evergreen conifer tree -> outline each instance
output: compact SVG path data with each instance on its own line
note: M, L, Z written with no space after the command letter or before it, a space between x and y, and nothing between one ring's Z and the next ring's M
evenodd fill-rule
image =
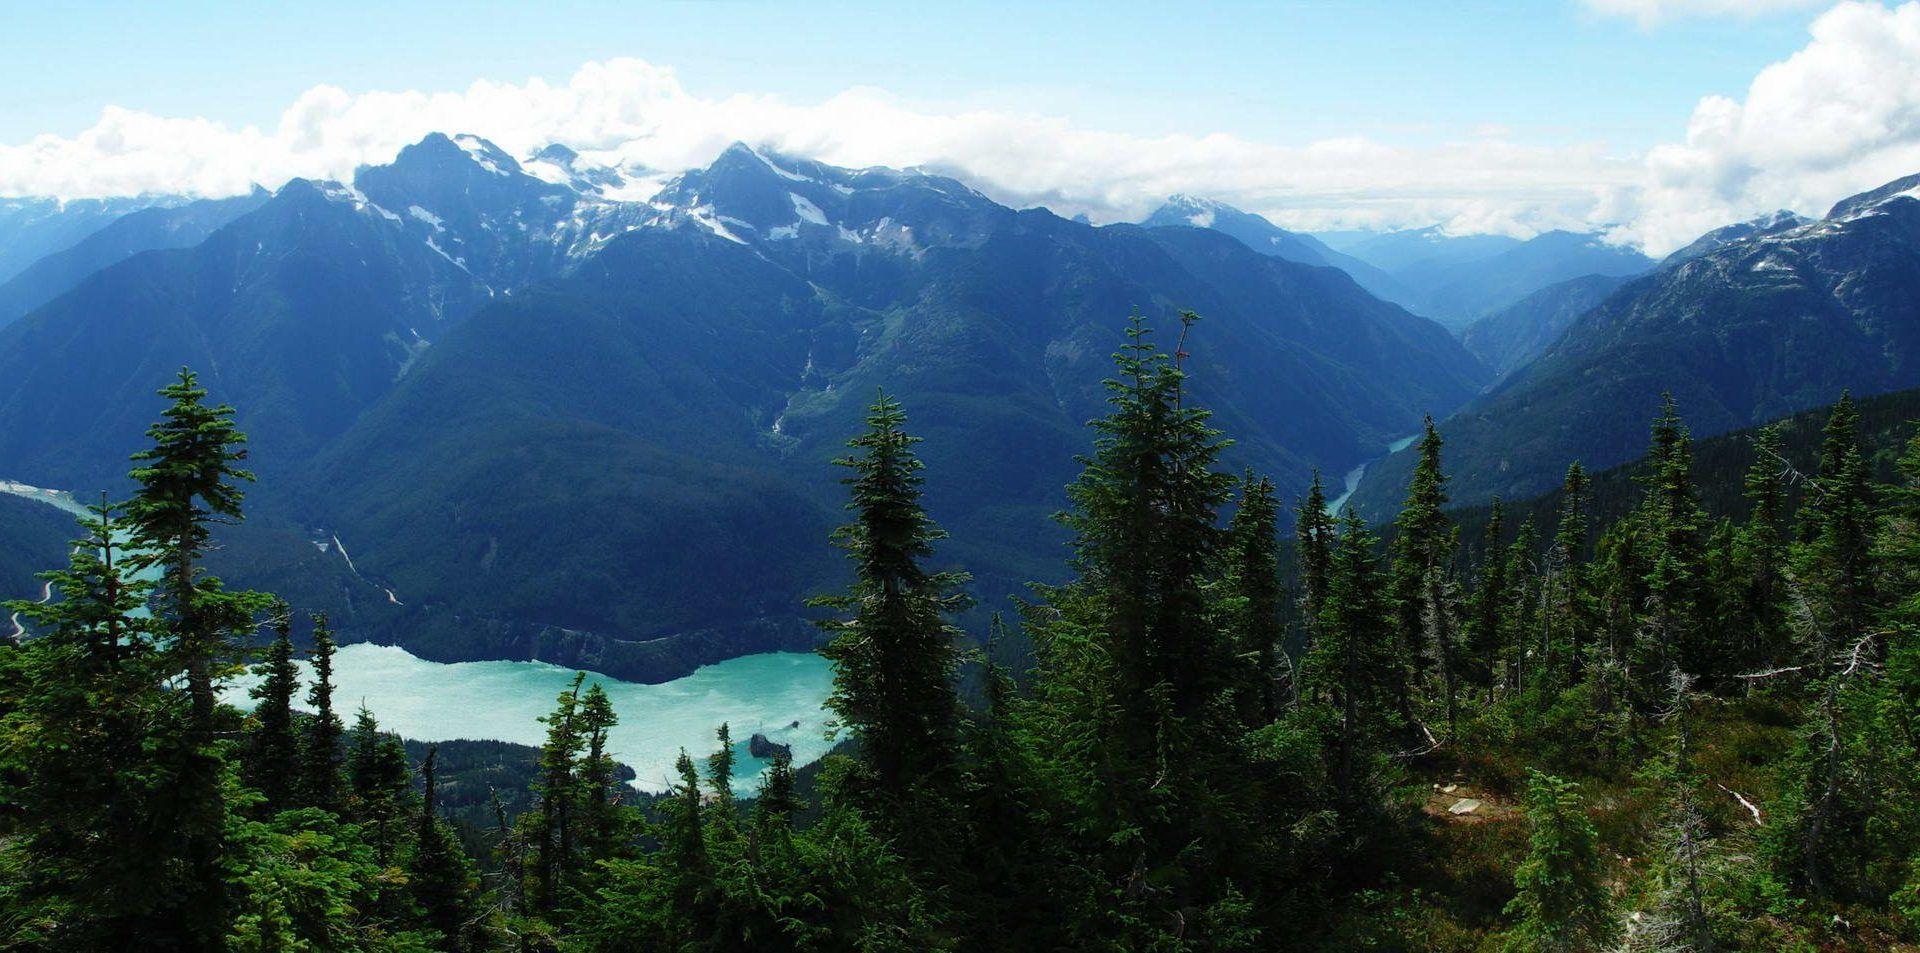
M300 751L299 796L302 804L338 813L343 806L342 781L344 726L333 707L332 664L336 646L325 613L314 615L313 646L311 657L313 676L307 699L312 712L303 724Z
M1526 794L1527 814L1531 829L1528 854L1515 875L1518 892L1506 911L1517 919L1508 947L1518 953L1573 953L1604 948L1617 934L1609 895L1602 880L1596 832L1582 810L1577 785L1536 771L1532 773Z
M812 604L835 610L842 616L822 623L833 638L821 651L835 665L834 687L827 705L859 741L861 756L845 790L918 868L956 871L954 797L959 788L960 708L954 687L957 631L946 617L967 604L958 589L968 578L962 573L930 571L923 565L944 535L921 507L923 465L911 449L920 440L906 432L904 411L896 401L882 395L869 407L865 432L849 443L856 453L835 462L849 471L851 521L833 535L855 566L855 580L845 593L812 600Z
M536 910L551 911L559 904L561 891L575 871L575 836L573 810L578 790L576 772L584 738L578 712L585 672L575 674L568 687L559 694L554 712L542 719L547 726L547 739L541 750L535 791L539 799L538 811L529 818L531 825L529 840L533 847L532 868L533 880L527 892L530 901Z
M413 896L423 913L425 921L440 937L440 949L457 951L465 948L465 929L470 913L473 885L468 862L458 842L447 829L438 812L436 763L437 749L430 747L422 768L423 792L416 836L408 869Z
M351 795L349 816L366 827L378 861L382 865L391 865L397 856L412 796L407 757L400 739L381 730L373 714L363 705L357 712L346 762L346 774Z
M272 610L275 639L267 648L263 661L253 671L261 680L249 693L255 701L246 776L249 783L264 796L261 809L270 814L292 806L300 763L299 737L295 729L291 704L299 683L290 634L292 614L282 602Z
M190 707L191 724L184 739L189 746L175 792L185 807L175 819L187 845L181 921L191 929L215 936L228 915L226 833L229 814L224 738L238 727L234 710L217 705L217 688L228 669L236 636L251 629L253 615L266 607L267 598L257 593L229 591L203 568L214 524L241 520L242 483L253 475L238 466L245 458L245 436L234 426L231 406L209 406L193 372L183 367L175 381L158 393L170 403L159 420L146 430L151 446L133 454L135 494L127 506L129 568L137 573L152 568L160 573L151 604L171 673L180 676Z
M1245 677L1242 685L1236 686L1237 706L1247 728L1270 722L1278 715L1280 701L1277 686L1281 632L1282 595L1279 572L1276 524L1279 509L1270 480L1246 475L1238 507L1229 527L1229 580L1237 604L1234 620L1234 649L1241 661L1237 668Z

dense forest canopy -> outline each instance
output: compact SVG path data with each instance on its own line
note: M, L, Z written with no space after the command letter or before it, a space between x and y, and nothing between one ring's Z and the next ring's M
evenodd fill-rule
M1648 456L1626 476L1595 480L1569 460L1562 490L1535 503L1460 513L1449 507L1445 433L1428 421L1399 516L1383 532L1327 508L1320 485L1290 506L1263 474L1224 471L1228 440L1193 394L1185 358L1206 348L1206 326L1187 314L1174 348L1136 317L1114 358L1105 404L1059 520L1072 543L1066 582L1036 587L976 652L959 626L964 576L932 569L945 537L922 494L942 478L916 455L910 408L880 394L843 458L849 585L821 598L842 748L814 770L777 757L751 799L735 796L733 737L718 724L712 752L683 752L671 791L650 800L632 795L606 741L621 714L584 674L558 697L520 795L480 804L472 761L402 741L333 697L329 620L210 575L205 557L245 508L247 441L187 370L172 383L131 473L132 499L94 507L45 601L11 603L31 635L0 646L0 947L30 950L664 950L1869 949L1920 935L1920 446L1910 427L1870 426L1843 396L1808 439L1804 423L1745 435L1745 475L1705 469L1674 400L1651 423ZM220 702L219 688L248 665L258 677L249 712Z

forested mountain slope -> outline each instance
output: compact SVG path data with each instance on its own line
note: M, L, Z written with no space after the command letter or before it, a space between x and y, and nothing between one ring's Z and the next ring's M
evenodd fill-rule
M1342 273L1257 255L1226 236L1191 229L1093 228L1041 212L1004 209L951 179L887 170L842 170L737 148L658 195L661 224L626 234L556 285L489 307L447 335L319 461L298 510L352 544L359 569L390 584L411 609L390 633L433 655L539 651L644 678L665 645L700 659L810 640L796 605L834 575L833 553L817 541L834 519L832 459L879 389L910 406L928 462L945 475L928 486L929 504L957 534L947 556L975 573L981 594L996 598L1058 572L1060 489L1087 443L1079 424L1104 408L1103 374L1131 310L1146 314L1171 346L1183 307L1203 314L1186 341L1192 385L1242 437L1232 456L1299 488L1317 459L1356 459L1365 444L1410 427L1426 409L1464 401L1484 371L1437 326L1369 297Z
M1708 436L1832 401L1844 388L1863 396L1920 385L1920 200L1909 194L1917 180L1907 178L1841 203L1823 220L1730 243L1630 284L1587 313L1541 357L1459 412L1446 425L1458 501L1536 494L1554 484L1568 459L1600 469L1630 459L1643 446L1644 426L1665 391L1673 394L1698 435ZM1403 452L1372 468L1353 501L1364 515L1382 517L1400 494L1412 460Z

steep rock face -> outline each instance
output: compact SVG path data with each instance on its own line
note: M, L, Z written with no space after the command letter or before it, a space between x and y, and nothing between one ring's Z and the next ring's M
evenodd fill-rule
M1862 396L1920 385L1920 200L1914 191L1920 178L1908 178L1841 202L1825 219L1728 243L1625 286L1583 316L1540 358L1462 410L1445 426L1455 495L1462 502L1532 494L1552 485L1568 461L1578 457L1594 468L1620 463L1638 453L1663 391L1671 391L1696 435L1707 436L1831 402L1845 389ZM1403 453L1371 470L1355 501L1372 517L1388 513L1411 465Z

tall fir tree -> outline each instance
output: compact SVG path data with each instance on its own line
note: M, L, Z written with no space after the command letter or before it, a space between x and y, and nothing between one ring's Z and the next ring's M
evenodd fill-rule
M538 761L539 775L533 787L538 798L538 809L529 816L528 840L533 851L527 895L535 910L551 911L561 903L562 892L576 871L574 809L577 792L577 767L584 739L579 713L584 672L578 672L557 698L555 711L542 719L547 727L547 737Z
M466 926L470 916L473 886L469 863L459 844L439 815L436 765L437 748L430 748L422 766L423 791L416 835L408 868L411 890L427 924L439 934L439 949L456 951L466 949Z
M1603 881L1596 832L1583 811L1576 784L1533 771L1526 792L1527 817L1531 828L1528 853L1515 875L1517 894L1506 909L1517 921L1508 946L1517 953L1569 953L1607 948L1618 932L1612 913L1609 894Z
M378 862L383 866L392 865L398 857L406 821L411 818L412 787L408 762L404 747L398 738L382 730L372 713L363 705L357 712L346 762L346 773L350 794L347 815L366 828Z
M581 701L578 716L585 747L577 768L577 841L585 861L596 862L613 856L623 845L626 837L618 791L617 765L609 751L610 731L618 722L611 700L598 681L589 686Z
M1538 529L1530 517L1523 522L1505 551L1507 586L1505 615L1511 621L1511 635L1504 640L1504 680L1508 695L1516 695L1527 681L1529 656L1533 647L1528 636L1544 628L1542 556Z
M1336 533L1335 516L1329 512L1320 474L1315 469L1308 493L1296 507L1295 535L1300 584L1301 615L1308 620L1317 618L1325 591L1331 549Z
M1587 559L1591 521L1588 511L1591 479L1577 460L1569 465L1561 489L1554 537L1548 549L1541 574L1543 598L1531 669L1532 687L1553 693L1570 684L1579 663L1581 651L1596 631Z
M1408 658L1414 660L1416 678L1423 678L1429 664L1439 683L1438 690L1450 737L1457 732L1458 655L1452 570L1457 531L1444 509L1448 499L1445 488L1447 480L1441 465L1442 437L1429 416L1418 449L1418 457L1405 502L1395 522L1394 555L1391 574L1398 626Z
M923 564L933 556L933 544L945 536L921 507L924 466L912 450L920 439L907 433L905 414L898 402L881 394L869 407L865 431L849 443L855 452L834 462L852 472L845 478L853 520L836 530L833 538L853 562L855 579L845 593L811 600L840 616L821 623L832 639L820 652L834 664L834 688L826 704L858 741L861 756L844 789L919 869L958 872L954 798L960 786L960 707L954 686L959 632L946 618L968 604L959 588L968 578L962 573L929 571Z
M1734 550L1735 588L1733 626L1744 638L1741 666L1754 671L1771 666L1786 664L1788 635L1787 620L1787 592L1783 576L1790 556L1783 531L1787 507L1782 435L1778 426L1763 427L1755 436L1754 459L1743 480L1744 496L1750 508L1746 522L1737 531Z
M1236 601L1233 620L1233 648L1241 660L1237 668L1244 678L1235 689L1237 707L1247 728L1273 721L1280 709L1279 667L1283 601L1280 579L1277 531L1279 508L1271 481L1248 474L1241 483L1240 501L1228 529L1228 584Z
M1637 627L1638 639L1627 662L1642 691L1642 706L1650 710L1662 700L1673 669L1710 679L1721 669L1716 646L1706 631L1708 589L1706 585L1705 544L1702 534L1705 518L1693 480L1691 438L1670 395L1663 395L1662 410L1653 423L1648 472L1641 480L1646 492L1637 514L1637 551L1644 566L1647 597L1643 620Z
M342 775L345 728L333 706L333 660L336 648L326 614L318 613L313 618L313 647L310 658L314 676L307 699L312 714L303 722L300 748L299 799L302 804L338 813L343 806Z
M237 729L233 709L219 707L216 690L227 673L238 634L251 630L253 615L266 607L267 599L258 593L231 591L204 570L205 557L212 545L212 525L242 519L240 483L252 480L252 474L238 465L246 458L245 437L235 426L230 405L209 405L194 373L182 367L176 380L158 393L169 402L161 418L146 431L152 445L132 455L135 492L127 507L129 569L159 573L151 605L169 667L182 681L192 716L188 739L195 747L179 780L177 795L189 807L177 818L187 847L188 884L182 889L184 922L201 931L218 931L228 915L226 834L229 812L225 737Z
M1386 579L1375 554L1377 540L1355 516L1344 517L1328 569L1328 588L1316 631L1319 637L1303 665L1305 679L1314 696L1330 705L1338 714L1329 762L1337 808L1351 822L1362 822L1373 812L1367 767L1374 753L1404 738L1407 670L1392 631L1391 611L1384 594Z
M205 769L188 696L162 687L172 670L152 618L140 615L152 586L132 574L114 509L103 503L80 522L86 533L72 545L67 568L42 574L57 599L11 602L5 605L37 635L17 647L0 647L0 796L9 829L3 845L10 883L0 894L0 945L18 944L25 949L83 949L192 948L217 941L222 920L200 906L198 855L202 806L184 799L181 786Z
M298 675L291 638L291 612L283 602L271 609L275 637L254 673L260 680L248 693L255 702L245 775L248 781L263 796L262 809L269 814L293 806L300 767L300 739L293 720L292 699L298 688Z
M1508 616L1512 601L1509 578L1510 560L1502 542L1505 532L1505 512L1501 501L1497 496L1492 503L1487 523L1481 537L1479 574L1471 595L1465 653L1469 662L1463 666L1473 683L1489 690L1496 686L1501 660L1506 654L1506 641L1511 632Z
M1858 412L1850 396L1842 395L1825 426L1817 468L1800 511L1801 544L1794 560L1794 570L1813 616L1807 623L1825 632L1820 639L1841 645L1867 639L1867 647L1877 653L1885 648L1871 638L1870 622L1875 600L1871 553L1876 527L1875 500L1867 464L1860 445Z

